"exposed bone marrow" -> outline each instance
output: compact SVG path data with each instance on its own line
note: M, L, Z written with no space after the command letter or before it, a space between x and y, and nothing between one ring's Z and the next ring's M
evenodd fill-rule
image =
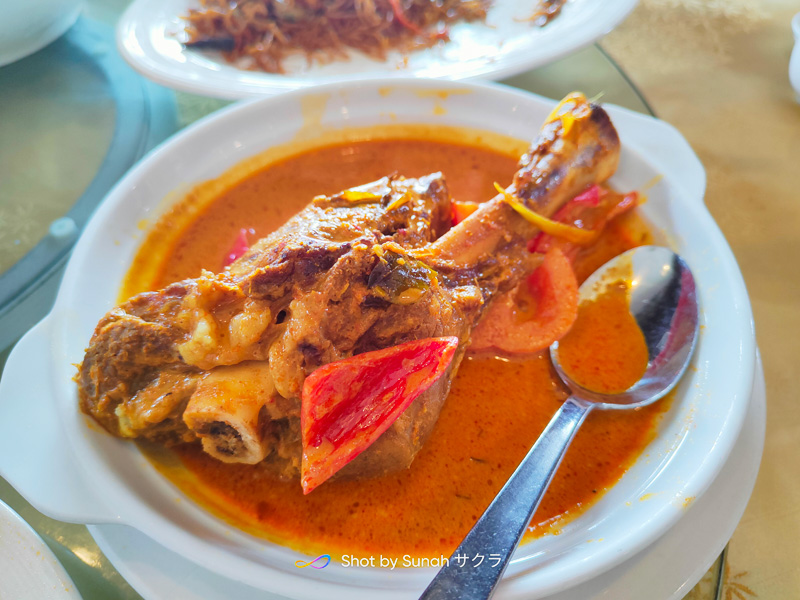
M272 402L275 391L267 362L249 361L233 366L219 367L212 370L198 384L188 403L182 418L189 429L200 438L204 449L207 453L224 462L254 464L264 459L269 453L273 441L268 434L267 405Z

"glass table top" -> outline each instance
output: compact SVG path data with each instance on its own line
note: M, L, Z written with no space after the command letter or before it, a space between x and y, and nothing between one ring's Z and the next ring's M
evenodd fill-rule
M0 279L0 370L15 338L46 313L52 303L62 267L72 245L92 211L106 192L140 156L173 132L229 103L223 101L169 91L138 77L119 57L113 44L113 24L126 4L125 0L89 1L83 16L67 34L43 50L19 62L0 69ZM85 600L124 600L141 598L105 557L85 526L60 522L42 515L0 478L0 497L34 527L64 566ZM557 99L578 88L590 96L603 93L603 101L648 114L654 112L632 83L600 47L595 44L555 63L505 80L507 84ZM15 328L8 324L10 308L17 303L34 306L27 321ZM37 301L27 301L31 289L40 289Z
M174 94L143 79L128 67L116 51L112 28L108 24L82 17L64 36L32 55L0 69L0 246L0 349L3 349L45 314L57 280L70 250L95 207L114 183L145 153L177 129Z
M79 26L44 51L0 69L0 87L4 92L0 97L0 138L7 141L0 146L0 178L3 182L3 202L0 206L0 274L4 273L27 254L47 235L51 224L66 214L93 179L107 153L114 134L117 110L112 89L102 69L82 43L74 43L83 27ZM44 169L31 169L30 165L42 165Z

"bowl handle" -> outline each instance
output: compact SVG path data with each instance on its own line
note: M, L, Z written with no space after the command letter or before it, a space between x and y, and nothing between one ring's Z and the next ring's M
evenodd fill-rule
M702 204L704 200L706 185L706 175L702 164L688 142L675 127L658 119L616 106L606 106L624 144L629 145L644 155L657 171L679 188L683 196L688 200Z
M17 343L7 361L0 380L0 474L27 500L39 511L52 518L73 523L120 522L119 517L106 507L91 488L84 481L60 423L49 373L43 371L42 366L48 364L47 356L52 353L50 322L46 317Z

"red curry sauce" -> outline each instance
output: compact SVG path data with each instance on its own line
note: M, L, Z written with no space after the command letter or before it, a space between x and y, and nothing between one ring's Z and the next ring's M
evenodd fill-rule
M464 360L434 431L410 469L376 479L360 481L329 481L304 497L299 481L277 482L256 465L226 465L205 454L198 444L178 448L179 466L155 459L156 466L189 494L227 520L244 529L307 553L401 556L449 556L522 459L567 394L556 379L547 356L542 354L521 361L479 356ZM125 293L143 291L129 284L147 270L141 267L145 258L160 261L156 277L142 285L154 289L181 278L197 276L202 268L218 270L241 228L253 228L255 240L279 226L317 194L334 192L384 176L388 170L415 177L435 169L443 171L455 200L481 201L494 196L493 181L508 182L516 169L516 158L486 148L416 139L346 143L322 148L282 160L229 185L166 246L163 231L176 226L169 215L156 226L134 264ZM653 438L659 415L669 406L664 402L641 410L622 413L594 411L580 430L540 507L528 536L541 535L581 512L614 484ZM582 252L575 266L581 280L611 257L650 240L648 229L634 212L614 220L591 250ZM605 332L609 344L621 333L612 328Z

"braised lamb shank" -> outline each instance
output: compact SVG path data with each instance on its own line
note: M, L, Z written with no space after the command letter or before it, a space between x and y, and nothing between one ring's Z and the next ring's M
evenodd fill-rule
M170 444L201 439L205 450L222 461L271 464L284 477L298 477L301 457L299 422L301 389L306 376L322 365L361 353L427 337L457 336L461 343L447 374L421 395L374 444L344 468L342 476L368 476L408 467L434 426L471 333L489 302L497 293L513 288L534 266L535 259L525 246L538 231L500 197L487 202L463 222L451 228L451 202L443 176L434 174L416 180L393 176L329 197L319 197L274 233L258 242L226 271L176 283L160 291L140 294L110 311L98 324L77 377L81 409L115 435ZM548 216L589 185L607 180L617 168L619 139L605 111L576 93L563 100L521 160L509 190L531 210Z

